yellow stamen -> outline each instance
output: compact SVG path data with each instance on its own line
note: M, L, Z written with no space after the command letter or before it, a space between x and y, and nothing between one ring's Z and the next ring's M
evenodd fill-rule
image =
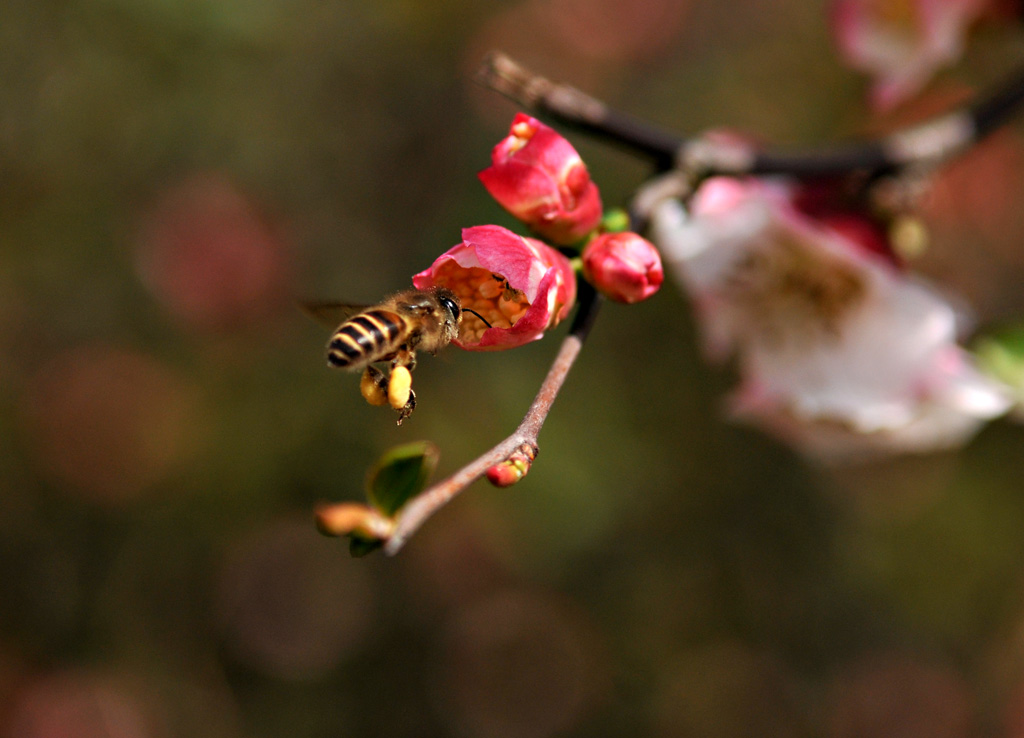
M531 306L524 293L511 287L503 276L478 267L463 268L452 262L448 262L439 269L436 275L437 283L452 289L459 298L463 308L474 310L493 327L505 329L511 328ZM459 337L465 343L477 343L488 327L477 316L470 313L463 313Z
M479 295L488 300L498 297L502 293L503 289L499 283L493 280L487 280L478 287L478 291Z

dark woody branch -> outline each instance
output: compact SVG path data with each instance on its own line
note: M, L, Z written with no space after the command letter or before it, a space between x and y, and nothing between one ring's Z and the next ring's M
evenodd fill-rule
M486 58L477 74L478 81L552 121L592 134L649 159L661 171L678 168L698 177L718 175L791 175L801 177L819 177L857 171L877 175L915 166L930 166L946 160L995 130L1017 113L1024 99L1024 66L991 93L979 97L975 103L879 138L808 150L758 150L744 144L684 138L613 109L576 88L534 74L509 57L496 51Z

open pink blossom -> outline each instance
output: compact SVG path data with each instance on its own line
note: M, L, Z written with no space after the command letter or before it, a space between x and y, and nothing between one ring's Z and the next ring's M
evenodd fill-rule
M967 29L986 7L988 0L833 0L831 19L833 32L842 55L850 66L871 75L875 80L871 95L872 104L879 109L889 109L920 91L936 71L956 61L961 55Z
M589 281L601 292L611 299L620 302L630 304L645 300L659 290L663 280L663 270L660 257L655 246L637 234L631 232L604 233L587 244L582 255L584 271Z
M569 244L577 242L597 227L602 216L602 206L599 193L578 153L568 141L552 129L526 114L518 113L513 120L509 135L495 146L492 152L492 165L479 173L479 178L490 193L504 208L539 234L556 244Z
M1006 387L976 371L968 355L956 342L959 316L954 307L930 287L899 270L888 258L853 241L850 229L831 229L793 207L793 190L787 185L717 178L703 184L687 213L678 201L664 200L653 213L653 234L668 267L692 295L712 358L736 357L743 380L733 404L737 415L777 429L788 428L787 437L798 438L795 427L807 431L806 441L822 440L813 428L830 428L845 452L882 447L891 450L924 450L961 443L986 420L1008 411L1011 402Z
M499 350L515 347L541 338L546 330L555 326L570 312L576 297L575 275L569 260L555 249L537 240L520 236L500 226L487 225L463 229L463 241L440 256L431 266L413 277L413 284L420 290L440 285L451 289L459 299L462 308L474 310L489 323L489 328L474 313L463 313L459 336L453 343L467 350Z

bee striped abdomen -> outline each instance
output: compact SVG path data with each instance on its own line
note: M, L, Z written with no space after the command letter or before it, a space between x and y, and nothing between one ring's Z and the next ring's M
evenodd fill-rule
M346 368L374 362L383 358L394 350L403 331L404 321L399 315L390 311L379 309L373 309L355 316L340 326L329 343L327 357L328 363L339 368Z

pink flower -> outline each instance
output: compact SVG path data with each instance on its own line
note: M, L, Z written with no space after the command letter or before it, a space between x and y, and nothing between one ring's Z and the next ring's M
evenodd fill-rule
M498 350L515 347L541 338L546 330L555 326L570 312L576 297L575 275L569 260L556 250L537 240L520 236L500 226L488 225L463 229L463 241L442 255L428 269L413 276L414 285L421 289L440 285L451 289L460 300L461 307L474 310L491 324L489 328L473 313L463 313L459 336L453 343L467 350Z
M853 229L831 229L793 207L794 190L786 185L715 178L701 186L687 214L677 200L662 201L653 214L653 234L670 269L692 295L712 358L737 357L743 381L732 406L739 416L779 430L809 448L834 440L829 452L925 450L964 442L984 421L1008 411L1011 402L1006 387L976 371L967 353L956 343L959 315L950 303L928 286L897 269L886 256L853 240Z
M602 216L602 207L599 193L579 155L569 142L552 129L526 114L518 113L512 123L509 135L492 149L492 165L478 174L479 178L490 193L504 208L539 234L556 244L569 244L577 242L597 227Z
M745 383L731 400L729 409L733 417L757 426L815 457L833 461L855 461L889 454L923 452L954 449L963 445L976 433L984 420L1003 414L1012 403L1009 392L978 371L959 347L951 345L944 351L937 352L932 363L933 374L922 377L922 395L905 421L868 432L831 419L827 416L809 417L764 392L753 382Z
M967 28L985 9L986 0L834 0L832 8L832 27L840 51L849 66L874 76L875 80L871 95L872 104L879 109L890 109L922 89L937 70L956 61L961 55Z
M588 244L582 254L584 272L590 282L601 292L612 300L629 304L645 300L658 291L664 278L660 256L654 245L637 234L631 232L604 233Z

